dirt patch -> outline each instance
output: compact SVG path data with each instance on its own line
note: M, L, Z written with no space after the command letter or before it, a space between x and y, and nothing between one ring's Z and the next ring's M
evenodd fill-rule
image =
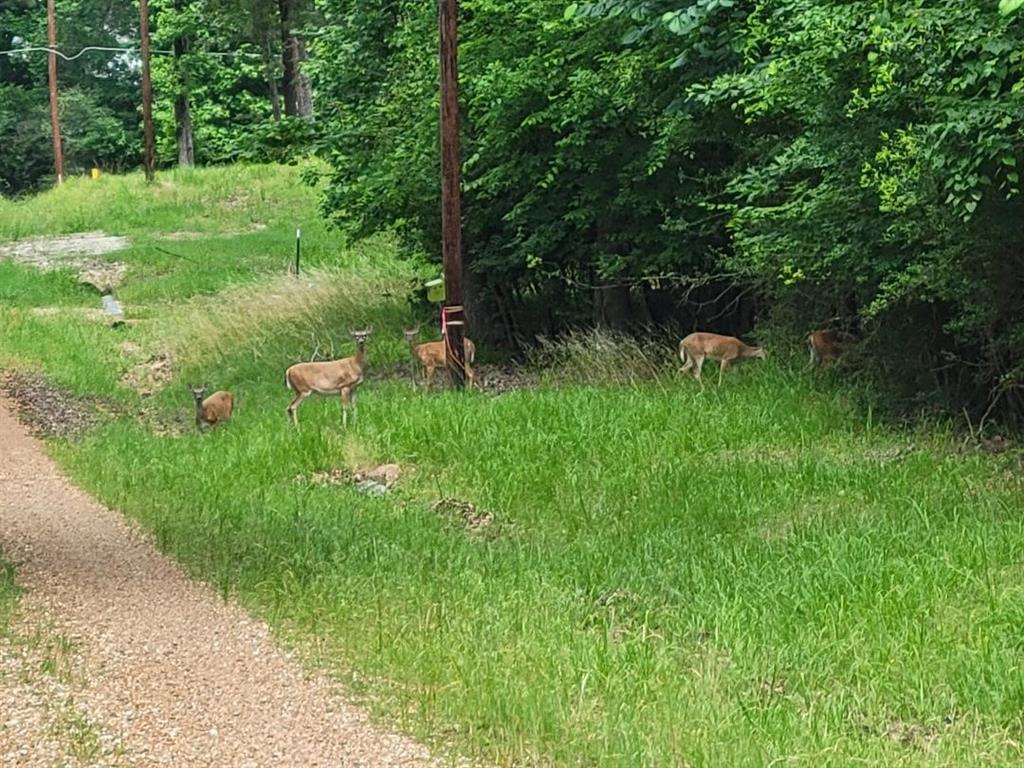
M476 391L489 395L498 396L519 390L538 387L540 380L537 372L524 366L511 364L474 365ZM424 387L424 375L422 369L413 366L412 362L408 360L390 365L374 366L373 374L376 379L413 381L417 387ZM445 370L437 370L432 388L440 390L452 387L449 373Z
M74 318L85 321L94 322L105 322L111 318L100 308L49 306L31 307L28 312L31 317L44 318L52 318L56 317L67 318Z
M142 354L143 350L141 346L129 340L123 340L118 346L119 351L124 355L128 357L136 357Z
M39 374L11 372L0 378L0 392L12 401L16 407L20 420L27 425L34 434L45 437L55 437L73 439L79 437L97 424L112 410L111 406L94 399L80 397L55 385Z
M122 384L133 389L142 397L148 397L160 389L173 378L173 363L171 354L164 352L154 355L144 362L133 366L121 379ZM124 354L130 354L123 349Z
M369 481L382 484L388 488L395 486L403 473L399 464L389 463L357 471L353 474L353 478L356 482Z
M246 227L221 230L213 233L185 230L166 233L157 236L157 239L165 241L188 241L208 239L220 239L263 231L267 228L266 224L259 222L255 222Z
M224 198L221 205L224 209L231 210L241 209L247 205L249 201L249 195L245 194L232 194Z
M536 371L520 365L495 365L481 365L475 367L477 387L484 393L497 396L524 389L534 388L538 386L539 379Z
M344 468L336 468L314 472L310 476L297 475L294 481L302 483L308 482L320 486L343 486L350 485L361 491L370 495L381 495L387 493L396 485L402 474L402 468L396 464L384 464L377 466L355 471Z
M916 722L899 719L893 719L880 724L870 722L865 719L858 723L860 730L866 734L877 737L886 739L907 748L927 751L931 751L945 730L955 725L960 717L955 713L950 713L941 722L930 723Z
M451 498L446 498L436 501L431 507L432 511L444 516L460 525L469 534L482 535L494 532L492 528L496 518L493 513L478 509L473 503Z
M6 258L45 271L60 269L77 269L79 281L92 286L102 293L108 292L119 286L127 271L127 264L104 260L97 257L130 247L128 238L107 235L101 232L89 232L53 237L40 237L28 238L0 245L0 258Z

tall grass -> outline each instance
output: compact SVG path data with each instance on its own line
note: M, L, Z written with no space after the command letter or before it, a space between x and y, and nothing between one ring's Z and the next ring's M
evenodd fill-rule
M399 331L407 310L401 288L416 270L381 242L367 258L342 253L336 267L298 280L268 277L155 308L139 342L176 350L175 380L150 401L164 415L188 413L187 377L205 376L241 395L233 422L207 435L158 433L149 422L122 418L76 443L56 443L53 450L75 477L104 501L140 521L193 572L265 619L312 662L332 671L381 715L422 736L501 765L674 766L1019 765L1024 687L1021 644L1024 489L1017 458L956 453L942 428L907 432L879 426L834 379L810 375L772 358L730 369L721 388L680 377L672 340L631 341L579 334L541 352L549 385L493 396L444 392L428 395L392 375L392 363L407 356ZM348 351L347 325L375 324L357 424L344 431L337 402L326 398L303 405L301 429L287 428L283 367L296 360ZM405 471L397 490L381 498L311 480L316 471L397 461ZM472 527L434 502L447 497L472 503L484 522ZM40 325L40 339L59 333ZM54 289L54 303L72 301Z

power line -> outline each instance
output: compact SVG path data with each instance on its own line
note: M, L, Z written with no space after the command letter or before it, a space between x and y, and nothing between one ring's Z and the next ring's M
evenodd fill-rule
M56 48L45 46L29 46L20 48L7 50L0 50L0 56L24 53L35 53L40 52L53 53L66 61L72 61L89 52L134 53L141 56L140 49L136 47L126 47L86 46L73 55L66 55ZM205 55L220 57L236 57L240 56L260 58L262 54L249 51L235 51L231 52L211 51L201 51L197 51ZM174 55L174 50L151 49L151 54Z

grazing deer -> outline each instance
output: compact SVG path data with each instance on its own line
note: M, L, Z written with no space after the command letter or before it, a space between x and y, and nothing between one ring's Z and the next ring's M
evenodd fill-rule
M825 329L813 331L807 338L810 354L810 366L820 366L828 362L838 361L847 350L853 341L853 337L848 334L838 331Z
M231 417L233 409L233 396L229 391L221 390L204 399L204 394L208 386L204 385L200 387L188 386L195 400L197 429L201 432L205 429L227 421Z
M738 360L753 358L765 359L766 354L762 347L748 346L736 338L712 333L699 332L690 334L681 341L679 347L680 360L684 363L682 373L692 369L694 377L703 384L701 380L702 367L706 358L721 361L718 384L721 385L724 372L727 367Z
M350 331L356 343L357 350L354 356L332 361L298 363L288 368L285 373L285 384L297 394L287 409L292 424L297 425L297 410L303 401L312 394L331 395L340 395L343 426L347 426L347 416L350 406L355 420L357 416L356 400L357 388L362 381L365 362L365 343L372 331L372 327L361 331Z
M419 330L418 326L411 329L403 329L403 333L408 343L414 362L418 362L425 370L426 382L426 388L430 390L435 370L440 367L444 369L448 364L445 346L445 339L418 344L416 342ZM475 345L468 337L464 337L464 356L467 381L469 388L473 387L475 375L471 366L475 361Z

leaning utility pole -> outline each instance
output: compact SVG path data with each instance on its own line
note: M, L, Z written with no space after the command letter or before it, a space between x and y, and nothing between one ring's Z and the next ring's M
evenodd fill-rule
M462 388L465 383L464 336L464 308L462 304L462 259L461 226L459 119L458 92L458 55L457 42L458 0L439 0L440 52L440 78L441 96L440 117L442 181L441 186L443 260L445 283L445 305L443 309L443 327L445 334L447 359L457 387Z
M146 181L152 181L154 177L154 166L155 144L152 117L152 88L150 76L150 41L148 0L139 0L140 14L140 26L142 69L142 88L143 110L144 140L144 166Z
M55 0L47 0L47 21L49 56L48 67L48 74L51 120L55 172L58 185L63 182L64 171L63 154L58 105L57 62L56 48L57 44L56 31Z

